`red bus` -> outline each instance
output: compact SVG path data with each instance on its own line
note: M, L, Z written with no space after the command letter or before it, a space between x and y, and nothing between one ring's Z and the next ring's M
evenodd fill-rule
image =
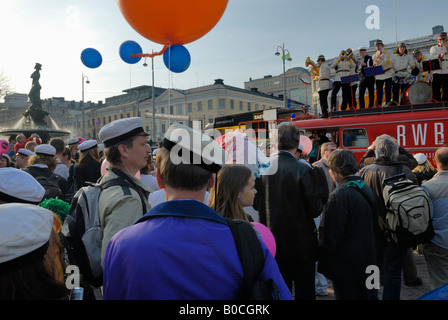
M293 122L305 135L310 136L314 130L322 130L341 148L352 150L356 155L358 162L366 152L371 143L381 134L387 134L396 138L399 144L413 154L424 153L433 164L435 151L442 146L447 146L445 128L448 128L448 102L446 103L430 103L426 104L382 107L335 112L328 118L305 120L297 119Z

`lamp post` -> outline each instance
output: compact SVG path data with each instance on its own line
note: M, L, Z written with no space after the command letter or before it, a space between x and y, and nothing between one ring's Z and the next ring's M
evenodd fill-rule
M284 47L284 43L282 43L282 46L278 46L277 48L277 52L275 54L276 56L280 56L279 48L282 52L283 70L283 93L284 107L287 108L287 104L286 87L286 77L285 64L285 60L289 61L293 61L292 60L290 57L289 51Z
M86 79L85 83L89 84L91 82L87 79L89 78L83 74L82 75L82 127L83 137L85 137L86 136L85 131L85 117L84 100L84 79Z
M154 58L155 57L151 56L152 64L152 130L151 134L154 142L156 139L157 135L155 123L155 102L154 91L155 93L154 86ZM146 61L146 57L143 66L147 67ZM152 54L154 53L152 50Z

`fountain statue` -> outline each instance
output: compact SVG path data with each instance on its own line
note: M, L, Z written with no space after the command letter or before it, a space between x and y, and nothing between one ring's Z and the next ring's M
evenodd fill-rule
M42 108L42 102L40 96L41 86L39 82L40 78L40 72L42 65L37 62L34 68L35 69L30 78L32 78L32 87L28 95L28 107L26 111L22 113L25 121L21 121L22 125L16 128L8 129L0 131L0 134L5 135L12 135L22 133L28 138L31 134L36 133L41 137L43 143L47 143L51 137L61 137L70 135L70 132L64 131L57 128L52 128L47 124L46 119L50 114Z

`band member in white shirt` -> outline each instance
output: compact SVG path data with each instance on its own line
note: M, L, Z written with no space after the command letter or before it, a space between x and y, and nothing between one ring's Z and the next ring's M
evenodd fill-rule
M321 110L323 118L328 118L328 96L330 89L331 91L332 85L330 79L331 72L330 67L326 62L324 55L318 55L317 62L319 66L319 75L317 76L318 86L318 91Z
M438 43L430 49L430 59L439 59L442 70L433 71L433 81L432 85L433 95L433 99L437 101L448 101L448 54L447 33L443 32L438 35ZM442 88L443 94L440 92Z
M376 76L377 103L378 106L382 106L383 96L383 87L384 85L385 97L385 106L391 101L392 93L391 91L394 73L393 64L391 57L391 52L385 49L382 40L377 40L375 43L376 53L372 56L374 66L382 66L384 73Z
M359 93L359 105L360 109L365 109L365 101L364 96L367 88L368 91L369 99L369 108L374 108L375 90L375 79L373 76L367 77L365 75L365 70L363 69L373 66L373 61L371 56L367 54L367 47L360 47L359 52L361 57L358 61L358 67L360 71L359 74L360 78Z
M400 87L401 89L401 95L405 92L408 86L411 79L411 75L410 70L414 69L415 65L414 58L410 55L408 55L407 49L405 43L400 43L392 57L395 73L393 84L393 96L392 100L396 102L397 104L401 104L400 97Z
M351 88L350 83L341 84L341 78L345 77L350 75L350 70L356 66L354 62L349 58L348 58L345 50L340 52L339 59L334 62L330 68L335 69L336 73L334 79L332 90L331 101L331 105L332 111L336 111L337 108L336 97L339 90L342 86L342 97L341 110L347 110L347 102L350 108L352 107L351 98Z

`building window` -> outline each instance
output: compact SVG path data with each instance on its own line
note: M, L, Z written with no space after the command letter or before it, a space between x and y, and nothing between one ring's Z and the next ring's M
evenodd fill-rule
M188 112L191 113L192 111L192 103L188 103L187 107L188 105Z
M241 100L239 103L239 110L242 111L243 109L243 103Z
M198 112L201 111L202 111L202 101L198 102Z
M130 118L130 113L127 113L127 118Z
M108 119L109 122L113 121L111 120L111 116L109 116Z
M234 108L234 100L230 100L230 109L233 110Z
M170 106L169 108L171 116L172 115L174 114L174 110L173 106Z
M117 115L114 115L114 120L117 120Z
M177 114L182 115L183 113L183 106L182 105L178 105L177 108Z
M213 110L213 100L208 100L208 110Z
M220 99L218 100L219 104L218 108L220 109L224 109L226 108L225 103L225 99Z
M162 132L160 133L164 134L165 132L165 124L161 124L161 130Z
M251 103L249 102L247 103L248 111L251 111Z

